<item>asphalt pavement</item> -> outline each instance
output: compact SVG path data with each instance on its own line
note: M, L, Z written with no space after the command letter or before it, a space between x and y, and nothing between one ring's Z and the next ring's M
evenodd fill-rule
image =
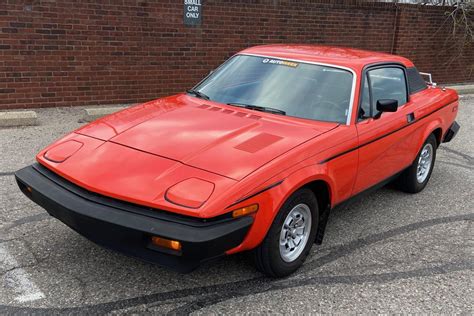
M462 129L452 142L441 145L430 182L423 192L413 195L400 192L389 185L331 214L323 244L314 248L301 270L286 279L269 279L256 271L248 254L230 256L204 265L190 274L180 274L101 248L70 229L23 196L14 180L13 172L34 161L35 154L46 145L82 124L78 122L82 116L80 108L37 109L39 126L0 129L0 314L29 313L43 314L72 313L114 314L135 313L205 314L266 313L284 314L292 312L303 313L461 313L472 314L474 302L473 284L474 216L474 94L461 97L458 119Z

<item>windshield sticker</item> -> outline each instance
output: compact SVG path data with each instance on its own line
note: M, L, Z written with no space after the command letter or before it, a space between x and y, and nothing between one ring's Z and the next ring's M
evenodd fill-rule
M290 67L295 68L299 65L299 63L290 61L266 58L262 60L262 63L267 64L281 65Z
M322 71L325 72L330 72L345 73L348 71L334 68L323 68Z

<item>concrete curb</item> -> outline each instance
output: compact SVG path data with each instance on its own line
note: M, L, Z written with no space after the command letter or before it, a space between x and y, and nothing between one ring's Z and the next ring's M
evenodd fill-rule
M474 84L470 84L466 85L458 85L446 86L446 88L448 88L453 89L457 91L459 95L474 94Z
M7 111L5 112L0 112L0 127L24 126L38 125L38 120L37 115L35 111Z
M121 110L125 109L127 107L122 106L120 107L110 107L92 108L88 108L84 109L84 114L82 118L82 121L89 122L93 121L104 116L114 113Z

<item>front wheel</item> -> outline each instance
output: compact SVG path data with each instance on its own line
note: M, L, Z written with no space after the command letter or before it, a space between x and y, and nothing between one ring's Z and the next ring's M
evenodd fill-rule
M275 219L262 244L254 250L256 266L259 270L267 275L274 277L284 277L294 272L301 266L308 254L314 242L318 225L319 217L318 206L316 198L311 190L305 188L297 191L289 197L280 210Z
M436 155L437 141L434 135L432 133L426 140L412 165L403 172L398 181L398 187L403 191L410 193L417 193L423 190L427 184L429 180L434 166Z

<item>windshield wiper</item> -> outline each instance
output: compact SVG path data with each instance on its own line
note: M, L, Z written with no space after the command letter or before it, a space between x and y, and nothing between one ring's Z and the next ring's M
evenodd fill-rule
M197 90L190 89L186 91L189 94L191 94L197 97L203 99L207 100L211 99L205 94Z
M228 105L237 106L253 110L271 113L275 114L286 115L286 112L282 110L274 108L261 106L253 105L242 103L227 103Z

